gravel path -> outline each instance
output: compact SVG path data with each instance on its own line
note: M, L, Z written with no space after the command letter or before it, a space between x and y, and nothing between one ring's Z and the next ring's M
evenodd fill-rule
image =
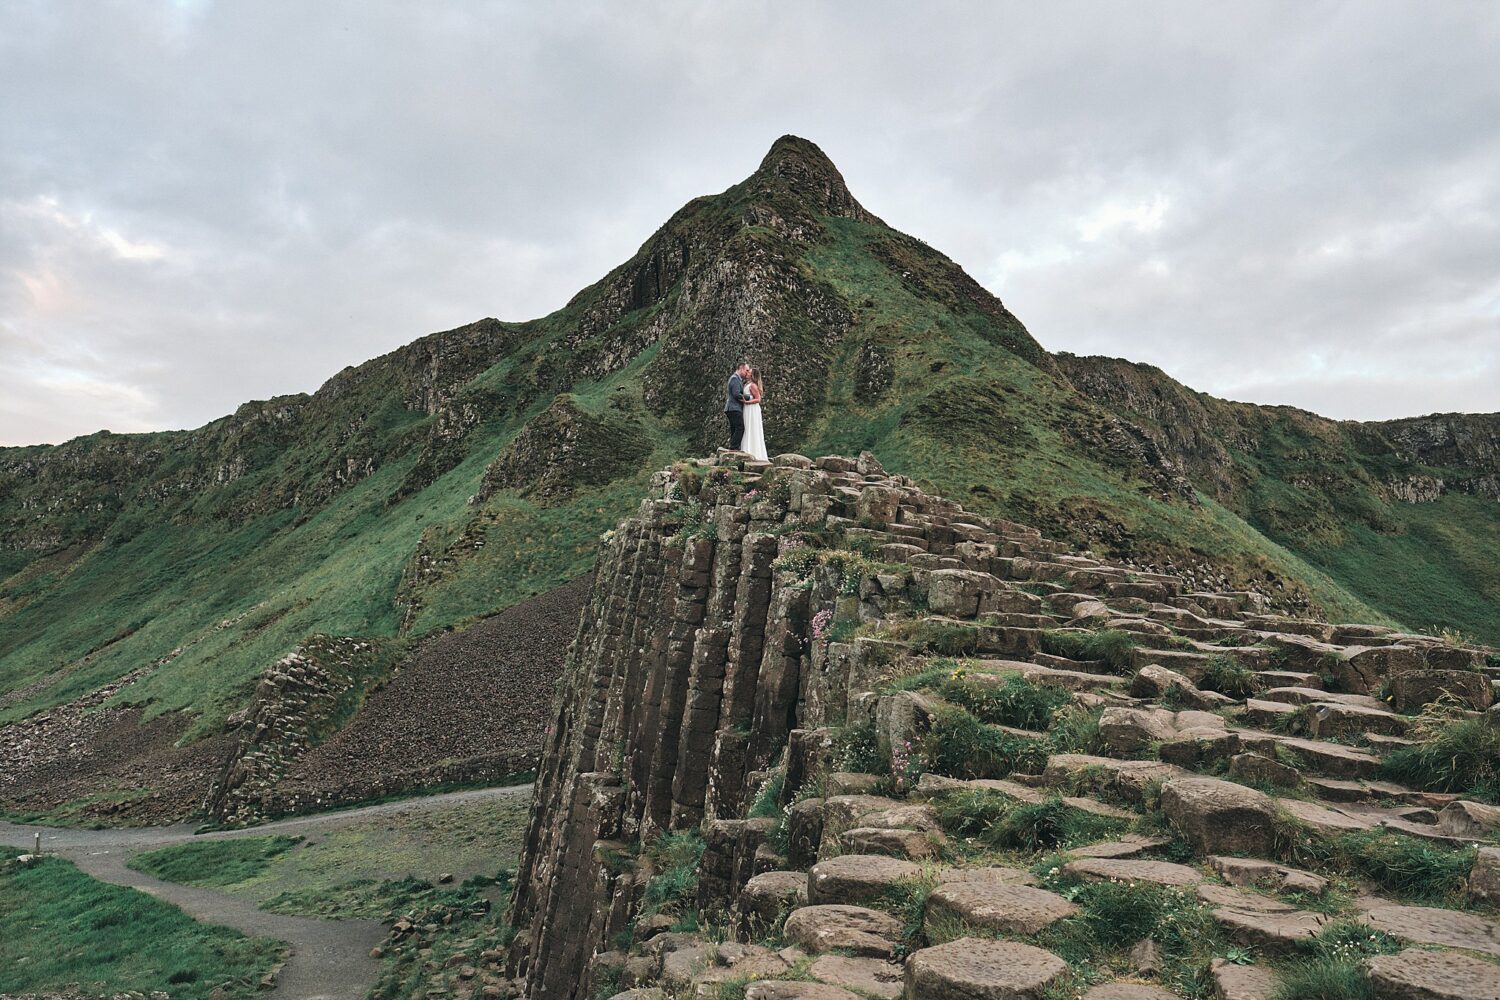
M0 843L30 851L40 833L42 850L66 857L91 876L110 883L132 887L177 905L196 920L232 927L248 935L271 937L289 943L292 951L272 994L305 1000L354 1000L365 997L378 975L378 962L368 952L386 936L383 923L369 920L324 920L264 912L250 901L212 889L169 883L125 867L130 857L146 849L189 840L260 836L273 832L325 832L367 817L429 811L442 807L508 797L530 791L530 784L456 792L281 820L251 828L194 835L192 826L182 825L126 829L93 830L0 823Z

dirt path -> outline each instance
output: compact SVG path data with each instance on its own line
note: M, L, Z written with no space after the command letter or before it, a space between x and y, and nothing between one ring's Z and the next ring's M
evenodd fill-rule
M287 819L246 829L194 835L192 826L182 825L128 829L90 830L0 823L0 842L30 851L40 833L42 850L66 857L91 876L115 884L133 887L174 904L199 921L228 926L249 935L270 937L287 942L292 951L272 994L300 1000L354 1000L365 996L378 975L378 963L368 952L385 937L384 925L373 920L325 920L262 912L252 901L215 890L166 882L126 867L129 858L149 848L195 839L221 839L284 832L314 833L329 831L363 818L427 811L460 804L513 796L530 791L530 784L451 793Z

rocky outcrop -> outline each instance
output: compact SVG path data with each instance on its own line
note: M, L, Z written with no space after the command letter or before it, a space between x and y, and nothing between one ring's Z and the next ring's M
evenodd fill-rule
M1360 735L1376 750L1409 724L1339 679L1280 667L1303 646L1351 668L1343 679L1361 691L1412 671L1481 660L1485 651L1382 629L1276 617L1249 593L1184 592L1181 579L1137 571L1074 552L1021 525L977 515L885 472L873 458L780 456L766 464L728 454L658 473L638 512L602 539L595 584L570 651L542 761L510 915L512 991L531 1000L574 1000L630 987L709 996L739 967L758 977L757 995L831 996L852 987L880 997L1031 996L1056 985L1068 965L1037 942L1086 911L1092 890L1157 893L1158 905L1200 905L1224 943L1291 957L1334 918L1264 893L1324 895L1329 876L1286 861L1318 840L1383 829L1461 848L1489 822L1485 806L1373 779L1380 757L1325 738ZM1498 930L1485 916L1365 898L1359 915L1403 941L1485 951ZM1058 836L1045 818L1066 814L1104 825L1096 843L1074 844L1052 869L973 863L975 833L1046 852ZM1191 678L1223 675L1228 665L1249 675L1262 698L1218 694L1209 712L1160 705L1208 695ZM984 724L959 705L1002 719L1024 698L1061 692L1057 714ZM1260 968L1239 973L1204 961L1195 974L1229 984L1266 981ZM1030 826L1013 834L997 819L953 815L963 801L990 818L1024 806ZM1154 985L1121 983L1097 986L1098 996L1162 995ZM1077 738L1053 734L1067 712L1089 717ZM1471 895L1489 899L1490 870L1476 864ZM703 936L671 929L687 919L716 929ZM740 941L717 953L708 939L722 932ZM1287 784L1331 804L1282 795ZM1162 838L1160 811L1181 840ZM1168 845L1202 860L1161 856Z

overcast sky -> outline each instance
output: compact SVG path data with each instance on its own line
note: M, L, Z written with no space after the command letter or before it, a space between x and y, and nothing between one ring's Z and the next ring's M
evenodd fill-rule
M547 313L624 259L684 201L742 180L780 133L799 133L824 147L868 209L949 254L1009 305L1046 348L1147 360L1193 387L1238 400L1299 405L1334 417L1368 419L1450 410L1500 411L1500 3L1075 4L679 3L79 2L0 0L0 444L53 442L106 427L116 432L198 426L253 398L313 389L333 373L425 334L484 316L521 320Z

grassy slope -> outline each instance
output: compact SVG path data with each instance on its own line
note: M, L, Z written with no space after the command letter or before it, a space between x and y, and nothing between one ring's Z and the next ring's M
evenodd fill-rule
M812 256L811 264L851 302L862 302L853 339L868 338L896 350L893 389L873 402L849 399L850 369L834 374L844 398L815 430L810 451L851 453L868 447L889 466L971 506L1061 531L1072 510L1098 505L1147 545L1189 550L1251 571L1261 567L1302 580L1320 603L1339 618L1378 622L1389 618L1350 592L1339 579L1262 535L1235 513L1210 500L1198 508L1154 498L1141 480L1084 456L1065 432L1078 418L1078 397L1044 372L993 346L987 317L957 312L917 295L868 252L867 245L888 239L888 231L858 221L829 219L831 241Z
M199 924L175 907L138 891L95 881L64 860L49 858L29 865L0 864L0 912L5 930L0 936L0 994L63 990L75 984L87 993L160 990L182 998L205 997L225 983L229 996L255 996L258 980L281 956L279 942L247 938L232 929Z

